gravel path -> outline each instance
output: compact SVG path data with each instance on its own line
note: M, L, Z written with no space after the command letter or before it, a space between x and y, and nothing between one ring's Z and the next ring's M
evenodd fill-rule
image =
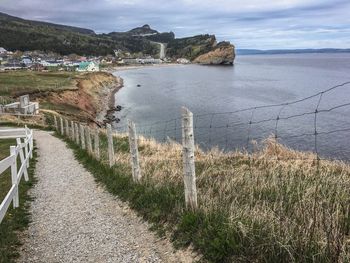
M31 206L32 222L23 237L23 245L19 262L119 262L192 262L192 258L189 252L175 252L167 241L157 239L153 233L148 230L149 226L139 218L124 204L95 183L92 175L80 164L74 158L72 150L67 148L65 143L46 132L40 131L34 131L39 155L36 172L38 183L31 192L35 198Z

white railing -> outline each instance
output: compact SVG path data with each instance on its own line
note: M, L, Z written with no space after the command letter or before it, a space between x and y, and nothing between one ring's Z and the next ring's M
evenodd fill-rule
M1 223L12 201L13 201L13 207L15 208L19 207L19 195L18 186L20 182L23 175L26 181L30 180L28 174L29 161L33 156L33 131L26 127L23 129L6 129L0 130L0 139L11 138L16 138L17 146L10 146L10 156L7 157L0 161L0 176L3 176L4 171L11 167L11 172L12 186L4 199L1 203L0 208L0 223ZM20 157L20 162L17 162L18 154ZM21 168L16 167L19 163ZM22 142L22 138L25 140Z

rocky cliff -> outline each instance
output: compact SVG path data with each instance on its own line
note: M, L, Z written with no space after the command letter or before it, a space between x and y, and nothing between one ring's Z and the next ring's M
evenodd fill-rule
M206 65L233 65L235 57L235 47L231 44L228 42L221 42L215 46L213 50L201 55L196 58L195 58L193 62L196 63Z

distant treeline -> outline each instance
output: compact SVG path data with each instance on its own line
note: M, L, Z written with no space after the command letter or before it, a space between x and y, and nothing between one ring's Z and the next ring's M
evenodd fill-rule
M216 43L216 39L214 35L201 35L180 39L176 39L173 32L160 33L146 25L131 30L127 32L114 32L107 34L97 34L93 31L88 29L35 21L26 20L0 13L0 47L13 51L17 50L26 51L40 50L48 52L50 51L65 55L73 54L102 56L114 53L114 50L120 50L132 53L155 56L159 55L160 46L154 42L167 43L167 56L174 58L178 58L182 57L192 60L198 56L212 50Z

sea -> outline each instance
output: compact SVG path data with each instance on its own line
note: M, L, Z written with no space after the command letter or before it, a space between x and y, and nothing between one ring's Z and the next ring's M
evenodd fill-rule
M193 123L195 143L205 150L216 146L224 151L239 150L253 151L262 146L267 139L271 138L295 150L315 152L321 158L332 158L350 161L350 53L316 54L241 55L236 57L234 66L169 65L165 66L152 66L126 70L119 70L113 73L124 79L124 86L115 96L116 105L122 105L122 110L115 115L121 121L113 126L119 132L127 130L127 119L135 122L138 134L148 137L152 137L160 141L168 141L173 140L181 143L182 124L181 120L182 108L185 107L193 113Z

